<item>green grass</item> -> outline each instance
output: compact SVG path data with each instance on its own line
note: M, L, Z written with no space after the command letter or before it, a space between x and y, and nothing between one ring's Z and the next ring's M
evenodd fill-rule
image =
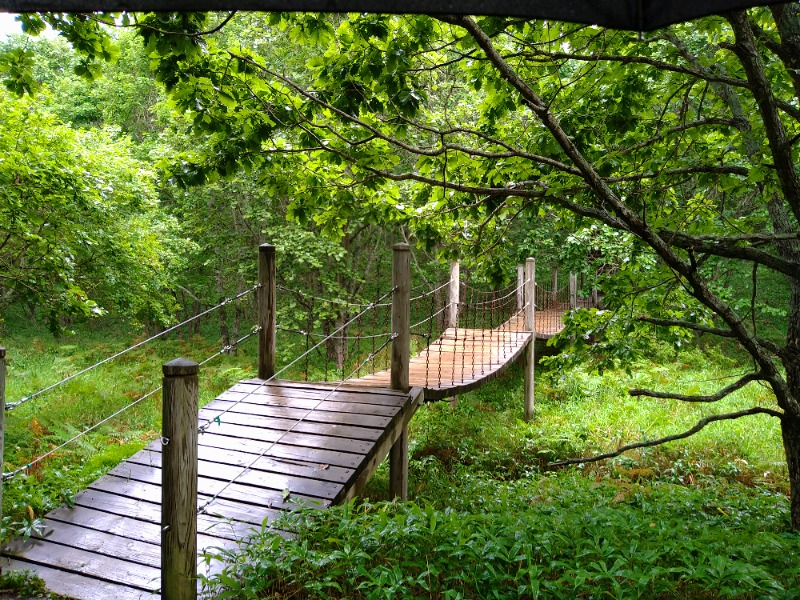
M157 393L4 484L3 508L4 537L31 532L43 514L63 503L69 504L79 490L157 437L161 420L161 366L180 355L201 362L222 347L212 334L182 338L170 333L169 338L157 340L33 399L6 414L4 472L23 467L82 431L153 390L158 389ZM145 336L122 328L95 329L89 326L77 329L72 335L55 338L43 330L21 325L8 328L2 343L8 349L7 402L16 401L129 346ZM202 405L240 379L253 376L255 367L255 347L250 343L242 346L237 356L219 356L200 369L200 401Z

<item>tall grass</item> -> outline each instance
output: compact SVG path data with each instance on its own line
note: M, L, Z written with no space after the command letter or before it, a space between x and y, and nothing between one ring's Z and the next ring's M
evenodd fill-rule
M264 531L238 553L229 555L230 569L206 584L224 597L443 598L594 597L639 598L797 597L800 578L798 536L788 533L787 478L777 421L761 417L718 423L690 439L632 453L603 463L553 471L546 466L552 461L604 452L633 441L654 438L684 430L706 414L775 403L769 391L752 384L718 404L702 405L629 397L628 388L645 387L688 393L710 393L742 371L743 366L711 349L690 349L677 353L657 346L649 358L633 366L631 377L621 372L592 373L582 367L537 372L536 418L528 424L522 420L522 373L516 368L477 392L462 396L455 406L443 401L422 407L410 424L410 504L386 503L387 471L381 466L361 502L319 513L298 512L287 517L297 537L287 542ZM25 463L160 384L162 364L180 355L200 361L221 348L211 331L199 336L162 339L23 405L8 414L5 471ZM31 533L39 517L159 435L161 406L158 394L4 486L5 535ZM138 340L134 331L85 329L59 340L34 328L20 328L2 341L9 348L8 397L11 402ZM201 402L205 403L238 380L253 375L256 348L248 343L234 356L221 356L201 369ZM280 341L283 362L298 354L288 339Z

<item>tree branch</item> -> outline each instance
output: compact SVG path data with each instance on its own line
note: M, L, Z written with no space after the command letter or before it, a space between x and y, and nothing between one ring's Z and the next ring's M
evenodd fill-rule
M660 236L668 243L676 247L728 258L750 261L767 267L800 281L800 264L755 248L737 246L733 243L727 243L718 239L693 236L679 231L666 229L659 232Z
M738 123L738 119L706 117L695 121L672 127L663 132L657 134L647 140L622 149L618 151L618 155L626 155L632 152L652 145L662 140L670 134L684 132L691 129L696 128L713 125L724 125L733 127L737 127Z
M713 422L727 420L733 420L756 414L764 414L782 419L784 414L778 411L761 407L754 407L745 410L706 417L700 420L697 424L687 431L677 434L663 437L655 440L630 444L620 447L615 451L594 456L575 459L570 459L547 464L545 468L556 468L570 465L597 462L617 457L626 452L635 449L658 446L669 442L687 438L697 433Z
M720 83L736 87L746 88L750 87L749 81L698 71L642 56L636 56L597 54L583 55L565 52L546 52L538 50L528 53L519 53L529 60L536 62L545 59L549 61L556 60L573 60L587 62L614 62L620 64L644 64L660 70L673 72L687 75L702 80L716 83Z
M679 320L655 318L644 315L639 315L636 319L641 322L650 323L657 326L668 327L678 327L712 335L729 338L736 338L735 333L731 330L713 327L691 322ZM760 337L756 337L756 342L761 346L771 352L776 356L781 357L785 355L786 349L771 341Z
M691 322L680 320L655 318L644 315L639 315L636 319L641 322L644 322L663 327L678 327L727 338L734 338L735 334L732 330L713 327Z
M765 380L765 375L761 372L749 374L720 390L716 394L708 395L692 395L676 394L668 392L661 392L643 389L633 389L629 390L629 395L633 397L645 397L676 400L694 403L710 403L719 401L753 381L761 380Z

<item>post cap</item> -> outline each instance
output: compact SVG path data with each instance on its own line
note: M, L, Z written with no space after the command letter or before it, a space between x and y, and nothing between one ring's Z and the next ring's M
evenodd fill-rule
M197 375L199 371L199 364L193 361L183 358L177 358L163 365L162 367L164 376L172 377L177 376Z
M410 245L404 242L400 242L393 245L393 250L396 251L410 251Z
M268 253L272 253L274 254L276 250L274 245L266 243L259 245L259 248L260 252Z

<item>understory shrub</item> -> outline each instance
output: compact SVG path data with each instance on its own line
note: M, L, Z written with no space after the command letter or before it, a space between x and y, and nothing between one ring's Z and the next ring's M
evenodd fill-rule
M294 532L294 539L287 540L266 528L239 552L226 555L229 562L223 571L205 582L220 598L350 598L357 599L434 598L794 598L800 596L800 537L788 532L788 505L784 495L737 485L699 490L666 483L647 485L611 480L596 480L572 471L508 484L488 484L507 488L495 496L499 501L483 510L436 509L431 505L383 503L349 504L324 511L298 510L279 525Z

